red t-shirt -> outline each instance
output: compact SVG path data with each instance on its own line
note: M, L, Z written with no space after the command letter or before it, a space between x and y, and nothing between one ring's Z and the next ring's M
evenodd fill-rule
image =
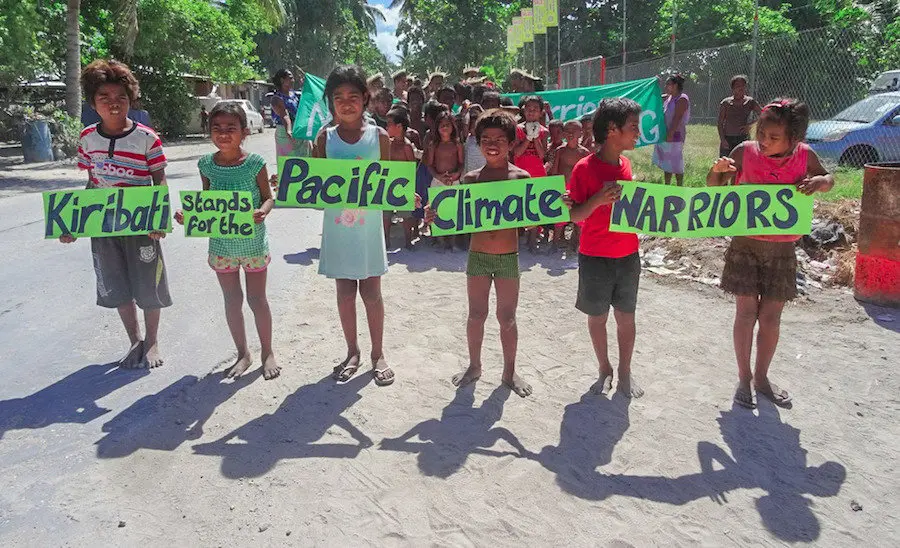
M544 163L544 158L538 155L536 148L535 141L542 140L545 145L545 150L550 131L542 125L538 137L533 141L529 142L528 146L523 154L514 159L514 165L528 172L531 177L543 177L547 175ZM516 139L519 141L526 141L527 139L524 129L524 124L518 124L516 131Z
M639 248L638 238L636 234L609 231L612 208L611 204L598 207L583 223L579 253L590 256L610 258L621 258L637 252ZM594 153L578 161L574 168L567 184L571 199L577 204L583 203L602 189L605 183L624 180L632 180L630 161L620 155L619 166L614 166L604 162Z

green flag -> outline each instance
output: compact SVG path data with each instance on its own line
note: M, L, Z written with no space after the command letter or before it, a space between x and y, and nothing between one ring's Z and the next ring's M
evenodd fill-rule
M522 17L517 16L512 18L512 22L514 38L515 39L516 49L522 48L524 41L524 32L523 34L524 25Z
M297 157L278 157L279 182L275 202L277 207L368 209L406 211L413 211L415 207L415 162L350 160Z
M430 231L434 235L451 235L565 222L570 220L568 208L563 204L561 197L565 192L565 179L561 176L482 183L463 184L447 187L439 187L430 191L430 204L436 215Z
M325 83L323 79L308 73L305 76L305 80L297 112L296 119L293 124L292 132L295 139L306 140L314 140L322 126L330 122L332 118L324 95Z
M56 238L65 234L77 237L105 237L147 234L151 232L172 232L171 211L167 186L149 186L145 187L122 187L43 192L45 227L45 238Z
M548 27L559 27L559 0L544 0L545 4L544 6L545 26Z
M666 133L662 100L657 78L643 79L599 86L538 92L534 93L550 103L554 118L565 121L577 119L586 114L592 114L601 99L612 97L625 97L636 101L642 108L640 119L641 137L637 146L653 144L664 140ZM515 105L523 94L504 94L512 99Z
M521 9L521 13L523 24L523 43L529 43L534 41L534 29L533 12L532 8Z
M546 7L545 0L533 0L533 8L534 34L546 34L547 30L547 23L545 11Z
M613 231L686 238L700 237L767 235L801 235L810 233L813 209L813 197L800 193L794 185L746 185L692 188L625 181L621 197L613 206L610 227Z
M224 238L235 239L254 237L256 224L253 217L254 210L251 192L243 191L181 191L180 197L184 219L185 236L190 237Z

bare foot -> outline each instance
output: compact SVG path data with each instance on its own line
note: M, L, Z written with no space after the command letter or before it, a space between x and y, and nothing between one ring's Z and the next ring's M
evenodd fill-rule
M622 375L620 374L618 383L617 392L629 398L641 398L644 394L643 389L639 387L630 374L626 375Z
M613 372L611 371L607 372L601 371L598 379L591 387L591 391L596 395L607 395L612 391Z
M117 362L119 367L128 369L132 369L140 367L144 353L144 341L138 341L133 344L127 353Z
M451 380L454 386L464 386L480 379L482 369L480 365L471 364L464 372L455 374Z
M263 366L262 368L263 372L263 376L265 380L272 380L279 376L281 371L281 367L277 363L274 356L274 353L271 353L267 356L262 356Z
M160 355L158 348L158 343L154 343L148 347L145 342L145 350L142 362L144 367L151 369L156 368L163 365L164 361Z
M252 359L248 353L242 353L237 358L236 362L226 371L226 378L238 378L249 368L252 363Z
M503 377L503 383L511 389L518 395L523 398L532 394L532 387L520 378L517 374L513 373L511 378Z

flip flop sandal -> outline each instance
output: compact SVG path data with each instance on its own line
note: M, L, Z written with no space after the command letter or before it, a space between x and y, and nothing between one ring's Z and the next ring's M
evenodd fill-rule
M743 407L751 410L756 409L756 405L753 399L753 395L751 390L743 390L739 387L734 394L733 401L737 404Z
M355 355L348 358L335 367L332 375L339 385L345 384L350 381L362 365L361 359L359 355ZM353 358L356 358L356 362L352 364Z
M395 379L395 375L389 376L385 375L389 372L393 373L392 369L387 364L384 359L379 359L372 370L374 380L376 385L381 386L388 386L394 383Z
M781 389L770 383L768 390L762 390L757 387L756 391L758 395L762 395L768 399L777 406L786 406L790 404L792 400L791 395L785 390Z

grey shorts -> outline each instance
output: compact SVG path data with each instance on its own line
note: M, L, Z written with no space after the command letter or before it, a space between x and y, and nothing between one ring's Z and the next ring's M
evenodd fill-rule
M576 308L590 316L601 316L608 313L610 306L621 312L634 313L636 309L637 296L641 266L639 254L636 252L625 257L619 258L596 257L579 254L579 281Z
M97 284L97 305L107 308L115 308L133 301L142 309L157 309L170 306L172 303L168 288L166 271L159 241L152 239L147 235L92 238L91 245Z

